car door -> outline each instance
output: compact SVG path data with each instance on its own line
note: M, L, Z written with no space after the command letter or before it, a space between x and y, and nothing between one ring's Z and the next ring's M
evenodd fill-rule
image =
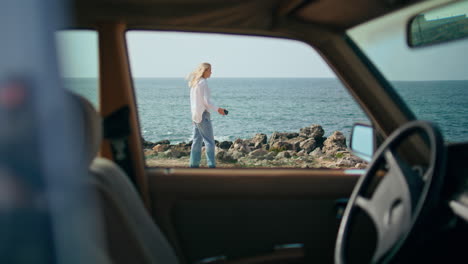
M242 263L274 263L284 261L301 261L305 258L323 263L332 263L335 239L341 215L355 183L359 175L346 173L340 170L267 169L198 169L149 169L147 173L152 207L151 211L157 223L166 233L180 255L188 263L195 263L203 260L207 262L221 259L238 260Z
M338 169L298 169L276 168L265 169L255 168L246 169L240 168L195 169L183 168L151 168L145 166L142 150L142 139L134 88L131 80L125 35L125 24L109 24L98 27L100 54L100 101L101 113L105 119L123 108L128 108L127 125L132 128L126 138L126 159L119 164L130 164L124 168L138 188L155 222L163 231L175 249L182 263L215 263L227 261L231 263L303 263L311 260L321 263L332 263L335 239L342 212L356 182L362 171ZM116 160L116 151L113 147L112 139L106 138L103 143L101 155Z

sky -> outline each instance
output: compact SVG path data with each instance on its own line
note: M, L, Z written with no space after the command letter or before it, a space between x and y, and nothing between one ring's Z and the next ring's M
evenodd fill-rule
M132 73L134 77L161 78L161 77L184 78L202 62L209 62L212 66L212 78L223 77L290 77L335 78L335 74L313 48L302 42L282 39L214 34L144 31L129 31L126 36ZM407 28L406 21L397 16L389 16L347 31L387 79L408 81L427 80L468 80L468 62L466 58L468 46L468 39L446 44L414 49L408 47L405 29ZM90 31L57 33L57 39L62 76L67 77L97 77L98 70L97 49L97 33ZM468 2L462 2L464 6L453 7L426 14L430 17L441 17L463 14L468 7Z
M212 64L213 78L218 77L312 77L331 78L335 76L323 59L308 45L298 41L270 38L238 36L215 34L164 32L131 31L126 34L132 73L134 77L185 77L202 62L208 62ZM81 32L62 32L57 35L58 49L63 77L97 77L97 36L95 32L87 31Z

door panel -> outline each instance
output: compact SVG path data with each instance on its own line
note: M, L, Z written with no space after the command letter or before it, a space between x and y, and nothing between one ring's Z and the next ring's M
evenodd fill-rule
M213 169L156 169L148 171L153 215L161 229L165 232L181 258L187 263L194 263L206 258L224 256L229 260L247 260L239 263L258 263L249 258L287 251L274 249L286 245L303 245L306 258L323 263L332 263L335 238L339 223L339 215L343 205L343 198L349 197L359 175L346 174L341 170L240 169L235 170ZM278 254L279 259L285 255Z

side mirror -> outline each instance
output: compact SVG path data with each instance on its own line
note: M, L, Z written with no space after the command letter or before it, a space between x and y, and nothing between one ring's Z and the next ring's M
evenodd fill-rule
M468 19L467 15L468 5L468 1L465 0L445 5L426 11L415 16L414 18L410 20L408 27L408 42L409 46L414 47L436 44L463 38L468 36Z
M371 161L374 151L375 147L374 140L374 131L371 125L364 124L354 124L351 132L350 141L350 148L354 153L354 154L363 159L367 161Z

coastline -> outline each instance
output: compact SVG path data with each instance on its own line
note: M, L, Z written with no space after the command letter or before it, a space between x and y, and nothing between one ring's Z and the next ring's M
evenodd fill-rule
M324 131L321 125L313 124L298 131L300 132L274 132L270 136L260 133L249 139L237 139L233 141L226 141L216 142L216 160L218 168L275 168L279 167L290 168L332 168L355 169L363 169L367 167L367 162L352 154L348 149L346 143L346 138L341 131L335 131L328 137L324 137ZM170 167L188 168L191 142L185 143L171 144L169 140L164 140L156 142L151 142L143 140L144 155L148 167ZM202 154L202 167L206 166L205 154Z

